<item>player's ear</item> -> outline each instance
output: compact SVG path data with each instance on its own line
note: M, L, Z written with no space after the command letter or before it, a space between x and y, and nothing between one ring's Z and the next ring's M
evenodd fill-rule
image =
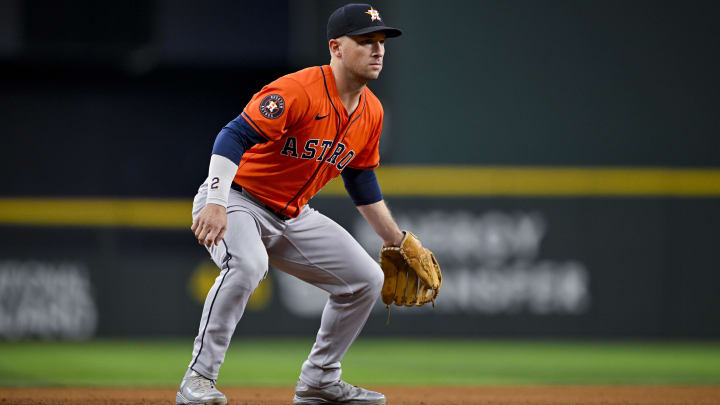
M329 40L329 49L332 57L333 56L339 58L343 57L342 56L341 42L339 38L337 39L333 39Z

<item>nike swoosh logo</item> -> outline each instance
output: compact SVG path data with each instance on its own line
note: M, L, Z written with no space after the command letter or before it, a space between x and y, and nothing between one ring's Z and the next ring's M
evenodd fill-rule
M318 113L315 118L315 120L318 120L323 119L327 117L328 117L329 113L328 115L320 116Z

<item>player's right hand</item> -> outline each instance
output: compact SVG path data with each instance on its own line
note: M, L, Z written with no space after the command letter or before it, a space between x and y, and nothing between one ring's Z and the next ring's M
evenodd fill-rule
M191 229L200 244L208 248L213 244L218 245L222 239L227 228L227 217L226 208L217 204L209 203L203 207L194 220Z

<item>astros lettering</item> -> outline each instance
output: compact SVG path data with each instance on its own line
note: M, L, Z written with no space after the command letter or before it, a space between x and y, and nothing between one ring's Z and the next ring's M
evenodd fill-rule
M316 160L335 165L338 171L342 171L352 159L355 154L355 150L350 150L343 154L347 147L342 143L338 143L334 152L325 159L325 153L330 145L332 145L332 141L327 140L322 142L322 151ZM308 139L305 144L302 155L299 158L311 160L315 158L317 151L317 147L320 142L320 139ZM296 137L288 137L280 154L291 157L298 158L297 141ZM342 158L338 157L342 154ZM335 162L339 159L339 162Z

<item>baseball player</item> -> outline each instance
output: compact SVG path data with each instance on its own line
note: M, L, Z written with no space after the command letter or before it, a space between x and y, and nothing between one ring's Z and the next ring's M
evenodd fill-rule
M383 122L383 108L375 95L366 87L366 83L377 78L382 70L385 38L401 36L401 30L386 26L378 10L367 4L348 4L335 11L328 19L327 36L331 60L329 65L312 67L279 78L255 94L239 116L225 126L216 138L210 159L209 174L194 200L192 230L200 243L204 245L221 271L206 298L189 366L176 396L177 404L226 404L226 397L214 387L231 338L251 294L266 275L269 265L323 289L329 293L316 340L307 359L303 364L295 390L294 404L385 404L385 396L341 381L341 359L360 332L378 298L384 278L378 263L338 224L306 204L331 179L341 174L348 192L360 212L388 247L400 245L404 237L385 204L373 169L379 165L378 144Z

